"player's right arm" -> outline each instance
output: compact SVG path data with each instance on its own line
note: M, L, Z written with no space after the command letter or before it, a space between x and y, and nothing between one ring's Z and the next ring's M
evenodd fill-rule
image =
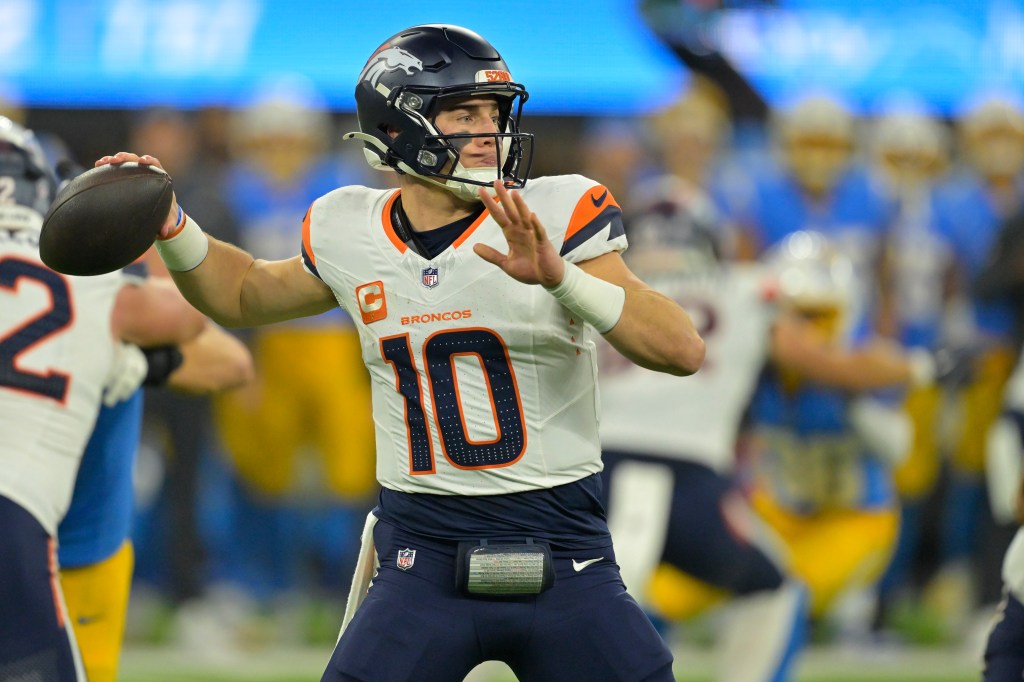
M199 266L186 272L171 272L172 277L182 293L189 302L213 320L226 327L252 327L322 313L339 305L329 287L304 269L300 256L281 261L267 261L253 258L250 254L230 244L206 235L210 243L208 255Z
M258 260L243 250L199 232L199 237L208 240L209 249L200 264L181 272L169 267L176 285L191 304L216 322L226 327L245 327L262 325L321 313L338 306L333 294L328 286L305 270L300 257L279 261ZM95 165L130 162L161 166L156 158L123 152L99 159ZM172 202L171 211L158 239L165 239L173 235L179 224L177 202Z

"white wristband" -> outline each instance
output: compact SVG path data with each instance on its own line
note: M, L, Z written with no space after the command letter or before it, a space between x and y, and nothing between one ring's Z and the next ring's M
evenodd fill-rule
M595 327L597 331L603 334L611 330L620 319L625 304L625 289L587 273L574 264L566 261L564 276L559 284L546 290L565 307Z
M189 271L199 266L206 257L209 247L209 242L205 234L198 225L186 214L180 212L183 223L175 235L167 239L157 239L156 244L157 250L168 270L179 272Z

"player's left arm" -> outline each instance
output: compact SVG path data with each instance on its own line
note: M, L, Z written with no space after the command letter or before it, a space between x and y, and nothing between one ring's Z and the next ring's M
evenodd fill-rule
M626 293L621 315L618 322L603 337L623 355L638 365L653 370L684 376L695 373L703 363L705 351L704 343L687 312L675 301L652 288L632 273L618 252L611 252L580 263L579 267L588 274L623 288Z
M490 214L502 229L509 246L507 255L485 244L475 244L474 251L518 281L543 286L565 306L593 324L619 352L642 367L681 376L693 374L700 368L704 358L704 344L688 315L677 303L653 290L631 272L617 253L608 253L582 262L577 266L567 262L559 255L538 218L529 208L519 192L507 190L499 181L493 185L498 201L482 188L479 194Z

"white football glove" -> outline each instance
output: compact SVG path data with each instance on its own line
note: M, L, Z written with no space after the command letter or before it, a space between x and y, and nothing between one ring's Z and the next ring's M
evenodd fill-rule
M104 387L102 400L104 405L110 407L131 397L142 384L148 372L148 362L142 350L133 344L119 342L115 347L114 360Z

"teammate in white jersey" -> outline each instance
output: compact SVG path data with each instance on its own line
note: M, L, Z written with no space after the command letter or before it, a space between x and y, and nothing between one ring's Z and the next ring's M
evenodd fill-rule
M806 599L803 583L790 577L782 544L754 515L734 478L736 440L743 414L771 348L771 329L776 320L774 279L765 265L749 262L721 262L721 228L707 198L692 187L684 194L676 177L660 178L626 223L632 247L625 257L630 268L654 287L678 301L690 312L708 348L703 369L685 382L620 362L613 353L602 356L600 388L602 403L601 435L605 465L604 475L610 528L626 588L654 615L672 620L693 617L731 595L730 614L717 636L719 674L716 678L730 682L763 682L788 679L804 639ZM653 574L661 562L674 568L676 580L691 579L693 597L686 606L670 611L647 594Z
M149 345L182 341L198 334L204 321L172 288L133 283L118 272L96 277L67 277L48 269L39 259L38 246L42 218L53 196L55 182L33 133L0 116L0 435L0 593L0 679L85 680L61 591L56 558L56 529L70 501L79 462L96 417L105 386L117 386L121 366L116 361L121 341ZM195 323L179 329L176 322L187 313Z
M1004 412L988 435L987 444L988 465L1000 480L990 478L990 492L994 514L998 521L1024 524L1024 356L1023 354L1012 377L1008 382L1004 400ZM984 682L1018 682L1024 678L1024 526L1017 533L1006 552L1002 569L1004 590L997 617L988 636L984 659Z
M371 166L398 171L398 191L346 186L315 201L304 220L301 256L269 263L204 235L188 215L172 212L157 247L187 299L223 325L250 326L321 313L340 304L357 322L365 363L372 377L380 502L366 525L375 550L364 555L373 586L353 589L349 621L322 678L326 680L458 680L484 660L504 660L522 680L672 680L672 655L621 582L601 504L595 335L600 334L634 363L676 375L693 374L703 362L703 342L682 307L634 277L618 254L626 247L619 207L606 188L580 175L526 180L532 136L518 132L525 92L494 48L477 34L456 26L427 25L410 28L390 38L373 53L358 79L356 98L360 132L347 135L364 143ZM96 164L158 160L121 152Z

